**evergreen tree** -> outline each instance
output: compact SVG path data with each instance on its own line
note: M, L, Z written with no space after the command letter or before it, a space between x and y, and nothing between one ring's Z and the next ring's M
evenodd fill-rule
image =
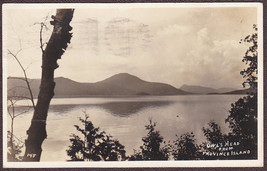
M208 127L203 127L202 130L207 140L207 142L203 142L200 146L200 152L199 150L200 158L201 159L209 160L220 159L230 159L230 157L226 155L225 157L224 154L226 154L221 152L227 152L230 150L222 150L222 147L227 140L228 142L228 136L222 133L221 127L214 121L210 121L208 124ZM218 155L221 153L223 155Z
M258 31L257 25L255 25L254 23L253 28L255 31L256 32L252 34L247 36L243 39L241 39L240 43L245 43L249 45L249 47L245 53L244 58L243 56L242 62L246 62L244 63L248 64L248 68L245 69L240 72L244 79L245 78L247 79L242 83L243 87L249 86L249 88L256 90L257 88L258 78L257 73L258 75L258 67L257 69L258 61L258 35L257 31ZM252 93L257 93L254 91L252 91Z
M90 116L86 115L85 114L85 119L80 118L80 120L85 128L78 127L80 126L75 125L76 129L83 135L83 139L82 139L78 136L74 134L72 134L70 140L71 144L67 150L67 154L71 159L69 160L74 161L114 161L125 160L126 158L125 153L124 146L119 143L119 141L115 140L112 139L112 136L108 135L103 131L100 131L99 127L95 128L92 122L88 120Z
M225 135L222 134L221 127L214 121L210 121L208 124L208 126L210 127L206 128L204 126L202 130L206 138L209 142L210 143L211 143L215 144L223 142L225 139Z
M178 137L176 141L174 141L173 152L174 153L172 153L175 160L193 160L197 159L198 153L198 147L195 143L195 136L193 132L189 133L182 134L179 138L176 134L177 138Z
M141 151L137 152L135 150L135 154L131 156L130 156L129 160L168 160L168 148L165 147L167 146L163 146L164 144L163 138L160 134L160 132L155 130L156 124L157 123L153 123L151 119L149 121L150 123L144 127L148 130L148 135L142 138L143 144L144 145L140 146Z

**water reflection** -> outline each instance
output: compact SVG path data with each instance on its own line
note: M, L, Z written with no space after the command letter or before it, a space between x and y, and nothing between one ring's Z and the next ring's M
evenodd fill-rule
M126 117L130 115L135 114L145 109L152 107L159 107L166 106L171 104L171 102L165 101L151 101L149 102L113 102L101 104L95 105L106 110L107 112L112 114L113 115L122 117Z
M71 111L74 110L76 109L74 108L81 108L79 107L83 105L69 104L65 104L67 105L50 105L49 110L49 112L53 112L53 113L62 115L66 114Z
M157 107L161 107L169 105L174 102L168 101L142 101L140 102L132 101L130 102L111 102L100 104L92 104L74 105L76 104L69 105L71 104L65 105L51 105L50 107L50 111L55 113L56 114L66 114L69 112L78 108L82 108L86 109L94 107L105 110L107 112L115 116L124 117L126 117L130 115L135 114L145 109L153 107L153 108Z

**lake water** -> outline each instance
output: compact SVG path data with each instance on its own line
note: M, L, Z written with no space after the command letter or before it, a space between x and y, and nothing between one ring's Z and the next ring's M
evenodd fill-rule
M56 98L52 99L49 111L47 125L47 132L48 136L42 145L43 151L40 161L65 161L70 158L66 155L66 150L70 144L69 138L72 133L79 134L73 125L81 125L78 117L84 117L84 110L88 114L95 127L100 127L100 129L113 136L114 139L118 139L122 145L123 144L128 155L133 154L133 149L138 150L140 145L142 145L142 137L146 136L147 132L145 128L151 118L157 124L156 129L160 131L165 140L172 140L176 139L176 134L180 135L184 133L193 131L196 135L197 143L204 141L204 136L201 129L211 120L215 121L220 125L224 132L228 132L228 125L224 123L226 118L229 113L230 105L243 95L186 95L184 96L143 96L145 97L103 98L98 97L90 98ZM29 112L15 119L15 125L14 134L23 140L26 138L26 131L29 127L33 111ZM26 104L22 100L21 105ZM8 129L11 127L8 124Z

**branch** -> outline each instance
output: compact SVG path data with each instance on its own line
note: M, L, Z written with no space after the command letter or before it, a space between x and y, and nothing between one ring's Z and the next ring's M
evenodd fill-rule
M43 28L45 28L45 30L49 30L50 29L46 26L45 22L46 22L48 18L48 14L44 19L44 21L40 23L38 23L38 22L33 25L38 24L42 25L41 26L39 34L40 36L40 46L42 53L43 55L45 50L44 49L43 36L42 37Z
M8 107L8 113L12 120L13 118L14 120L14 114L15 116L14 112L15 114L14 110L14 106L16 102L15 102L11 99L9 99L10 103L11 103ZM10 109L12 109L12 113L11 114Z
M14 54L9 50L8 49L8 54L12 55L18 63L23 72L25 80L26 83L31 97L31 99L30 99L32 103L34 110L35 108L35 104L33 98L33 94L30 86L26 72L26 71L17 57L17 54L21 51L19 50L16 54L16 55Z
M26 66L25 70L27 70L30 66L31 65L35 62L31 62L28 66Z
M13 135L13 137L17 139L17 141L18 141L23 145L26 143L20 139L10 132L8 130L9 133Z
M44 53L43 44L42 35L43 27L46 25L42 22L39 24L41 24L40 35L40 46L42 53L43 55Z
M15 115L14 114L14 118L15 118L29 111L29 110L29 109L22 112Z
M7 112L8 110L8 113L11 119L13 118L13 116L10 111L10 109L14 108L11 106L9 106Z
M11 99L9 95L7 100L11 103L11 106L15 106L15 105L18 100L12 98L11 96Z

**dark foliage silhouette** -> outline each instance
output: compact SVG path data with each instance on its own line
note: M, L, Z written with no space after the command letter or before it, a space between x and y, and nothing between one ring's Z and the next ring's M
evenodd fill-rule
M257 73L258 75L258 67L257 69L258 61L258 35L257 30L258 32L257 24L256 26L254 23L253 28L255 31L256 32L252 34L247 36L243 39L241 39L240 43L245 43L249 45L249 47L244 56L242 60L242 62L245 62L248 66L249 67L245 69L240 72L244 79L245 78L247 79L242 83L243 87L249 86L249 88L256 89L257 89L258 78Z
M129 160L168 160L168 145L165 144L164 141L163 137L161 136L159 131L155 130L156 124L155 122L152 122L151 118L149 121L149 124L145 126L146 130L148 130L148 135L142 138L143 144L144 145L140 146L140 151L135 151L135 154L129 157Z
M198 153L198 147L195 142L195 136L193 132L189 133L182 134L179 138L176 134L177 138L178 137L176 141L174 141L173 150L172 148L173 152L172 153L175 160L193 160L197 159Z
M222 130L221 132L221 127L214 121L210 121L208 124L208 126L210 127L206 128L204 126L202 130L206 138L210 143L214 143L214 144L222 142L225 140L225 136L227 135L223 135Z
M240 142L239 151L242 150L249 150L251 154L247 155L244 155L243 158L256 158L257 154L257 96L256 94L254 95L249 95L239 99L238 101L233 104L228 117L225 121L229 123L230 130L231 128L231 132L229 135L229 140L233 141Z
M249 47L244 56L242 61L246 63L249 67L239 73L246 79L242 84L244 87L248 86L251 90L248 95L240 99L231 105L230 113L225 121L228 123L231 130L231 134L229 134L229 138L233 141L237 141L240 142L240 147L239 145L240 150L249 150L251 154L243 155L243 158L257 158L257 117L258 119L257 112L258 112L257 107L257 100L258 70L257 66L258 64L258 44L257 26L253 25L255 33L247 36L240 42L243 43L249 44Z
M227 135L222 133L221 127L214 121L210 121L208 124L208 127L203 127L202 130L207 141L202 143L199 147L200 157L200 159L204 160L225 159L229 159L229 155L228 157L225 153L221 153L222 151L222 147L224 144L224 142L228 141ZM228 152L228 150L224 150L227 152Z
M85 128L82 128L75 124L76 130L82 134L83 139L78 136L74 134L72 134L70 140L71 144L67 150L67 154L71 159L69 160L74 161L114 161L125 160L126 158L125 153L124 146L119 143L119 141L115 140L112 139L112 136L108 135L103 131L101 131L98 127L96 128L90 120L88 115L85 115L85 119L80 118L80 120Z

